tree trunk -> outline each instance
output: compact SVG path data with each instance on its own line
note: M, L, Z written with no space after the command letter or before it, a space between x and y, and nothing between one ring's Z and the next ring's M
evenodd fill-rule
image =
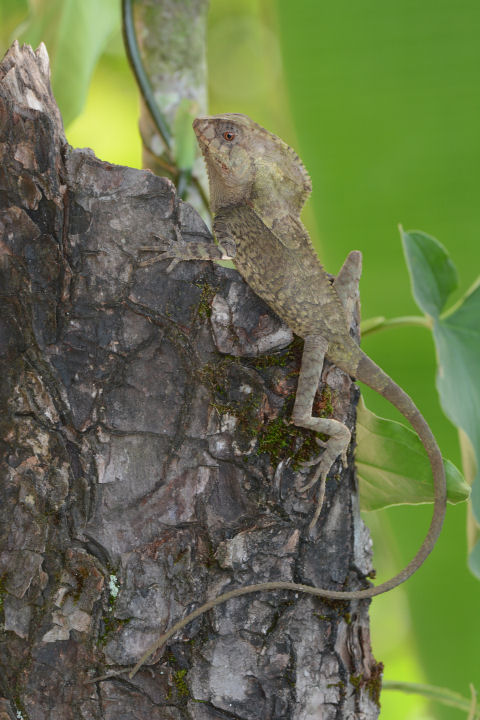
M130 681L126 674L90 683L86 681L132 664L161 632L207 599L236 586L279 579L338 589L363 587L371 568L369 537L359 517L353 460L337 480L330 480L315 542L306 533L316 493L305 497L296 490L308 472L297 466L315 447L311 434L288 424L302 345L234 271L204 262L183 262L167 274L168 261L144 266L141 245L152 245L157 237L174 240L176 227L188 241L210 236L197 212L177 198L172 182L154 174L100 162L90 150L74 150L66 144L59 112L50 90L48 58L43 45L36 53L14 44L0 66L1 357L2 511L0 533L0 592L3 627L0 637L0 717L36 720L104 719L213 720L377 718L380 668L371 656L367 602L329 602L285 592L256 593L233 600L194 621ZM325 371L317 408L353 425L357 391L348 377L330 365Z
M206 39L209 0L133 0L132 5L137 40L143 65L153 92L154 100L161 111L171 132L171 147L167 148L151 116L145 101L141 96L140 128L143 144L143 167L169 178L176 184L179 180L179 169L173 159L178 155L176 145L180 131L178 127L179 115L190 107L194 112L193 117L207 113L207 84ZM196 185L190 182L186 188L188 201L201 211L206 212ZM203 160L198 156L193 170L195 176L204 188L208 187Z

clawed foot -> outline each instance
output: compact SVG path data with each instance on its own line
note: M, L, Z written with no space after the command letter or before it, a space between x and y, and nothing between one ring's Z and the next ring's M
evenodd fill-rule
M183 258L185 254L185 243L178 228L174 225L174 229L176 236L176 242L160 236L154 236L158 241L155 245L149 246L140 246L139 250L143 252L156 252L157 254L153 257L138 263L138 267L146 267L161 261L168 259L173 259L166 270L167 273L171 272L174 268Z
M306 468L316 466L321 460L323 453L322 453L309 460L304 461L300 463L300 466ZM323 448L327 448L327 441L324 441L319 438L315 438L317 445Z
M343 448L340 454L338 446L332 439L326 442L317 438L317 443L324 448L323 454L311 460L301 464L305 467L317 466L315 471L309 482L297 489L302 493L307 491L313 487L319 482L317 501L314 514L309 525L309 532L312 532L319 518L324 503L327 475L339 455L344 468L347 464L347 454L348 446Z
M317 443L324 448L324 452L310 460L301 463L301 467L309 467L318 466L311 480L299 488L299 492L305 492L315 485L319 478L326 478L331 468L339 455L338 449L330 440L326 442L317 438ZM348 447L343 449L340 455L341 462L346 467Z

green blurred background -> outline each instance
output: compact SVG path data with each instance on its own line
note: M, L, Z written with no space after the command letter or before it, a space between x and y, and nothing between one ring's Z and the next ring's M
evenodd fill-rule
M334 3L317 0L211 0L208 44L210 112L243 111L296 147L312 176L314 191L303 217L328 271L336 272L350 249L363 250L364 269L361 287L363 317L419 314L412 299L397 226L421 229L437 237L448 249L461 277L456 300L478 276L480 263L480 206L480 4L472 0L397 0L338 0ZM421 571L400 589L372 601L372 643L376 659L385 663L385 679L423 682L448 687L468 696L470 682L480 689L480 584L466 568L465 505L449 507L446 524L437 549ZM65 129L71 145L92 147L100 159L140 167L140 141L137 129L138 98L117 31L95 69L85 110ZM460 466L457 432L440 410L434 384L435 362L433 342L427 330L416 327L384 331L366 338L362 347L413 396L432 427L444 454ZM403 507L365 515L373 534L379 578L384 579L409 561L422 538L431 514L430 508ZM464 713L395 692L382 693L382 720L428 720L466 717ZM1 0L0 11L10 20L1 24L3 49L15 25L24 19L28 10L26 0ZM395 418L394 411L375 394L365 390L366 404L378 414Z

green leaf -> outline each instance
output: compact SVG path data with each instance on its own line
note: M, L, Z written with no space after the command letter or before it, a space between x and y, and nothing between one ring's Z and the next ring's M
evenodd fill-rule
M434 498L431 466L422 444L415 432L409 428L397 422L378 417L366 408L361 400L357 412L357 440L356 463L359 482L360 505L363 510L377 510L391 505L431 503ZM444 460L447 480L447 493L448 501L453 504L465 501L469 497L470 489L459 470L448 460Z
M120 3L116 0L37 0L30 0L30 18L23 27L19 41L28 43L35 48L43 41L49 54L52 73L52 87L66 126L81 112L85 103L91 77L97 62L111 35L120 28Z
M473 547L469 555L468 562L469 568L473 575L480 579L480 540L478 540Z
M451 292L456 289L458 283L456 269L444 247L434 238L424 233L417 231L410 231L406 232L401 229L401 235L407 264L410 274L413 294L418 305L426 314L436 317L440 314Z
M473 502L471 502L467 516L467 542L469 553L469 566L472 573L480 580L480 524L477 522L473 513ZM459 438L462 461L462 466L466 481L477 490L478 484L474 485L474 480L477 474L478 468L473 446L467 434L460 428L459 431Z
M448 311L440 315L450 292L456 287L456 271L445 250L436 240L420 232L402 232L406 258L411 276L414 296L420 308L434 317L433 330L438 360L437 387L442 407L448 418L469 437L475 456L475 462L470 462L470 467L475 467L471 495L471 505L476 524L480 525L480 309L480 278L457 304ZM478 542L469 558L470 568L480 578L480 551Z
M439 366L437 377L437 386L443 410L453 423L464 430L472 443L478 463L480 456L480 286L477 282L451 311L434 322L434 334ZM480 524L480 477L477 469L472 492L473 509L476 519Z

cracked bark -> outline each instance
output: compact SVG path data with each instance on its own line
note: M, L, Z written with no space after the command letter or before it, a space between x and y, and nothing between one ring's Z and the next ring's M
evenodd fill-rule
M187 240L210 237L197 212L177 198L171 181L149 173L100 162L89 150L74 150L66 144L59 112L49 88L47 52L13 45L0 65L1 399L2 464L0 546L1 632L0 717L39 720L158 718L164 720L377 718L379 670L370 650L368 602L332 603L284 592L256 594L236 599L196 620L130 682L125 675L88 685L84 681L131 664L166 627L213 595L244 584L283 579L336 588L362 587L371 568L370 541L359 515L352 456L339 481L330 480L315 543L305 536L315 496L302 497L295 489L306 477L288 457L300 457L312 439L282 421L289 416L299 362L299 347L289 331L249 289L235 271L202 262L182 263L166 275L166 262L140 268L141 246L160 236L174 239L176 225ZM357 391L345 374L330 366L323 375L332 392L319 391L318 411L326 410L331 393L334 415L353 427Z

